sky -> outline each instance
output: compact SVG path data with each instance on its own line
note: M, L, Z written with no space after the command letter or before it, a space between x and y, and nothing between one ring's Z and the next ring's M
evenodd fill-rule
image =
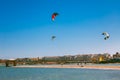
M6 59L11 58L16 58L33 57L54 56L74 55L81 54L87 54L106 53L115 54L116 52L120 52L120 4L120 0L0 0L0 58ZM101 36L102 32L107 32L110 34L110 38L108 40L104 40L105 35L104 37L102 34ZM58 14L60 15L56 16L55 21L52 21L51 16L54 12L60 13ZM51 40L52 35L57 37L53 40Z

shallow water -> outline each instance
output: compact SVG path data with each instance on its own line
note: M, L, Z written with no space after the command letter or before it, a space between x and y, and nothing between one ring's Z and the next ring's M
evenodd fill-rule
M120 70L105 70L89 69L66 69L50 68L17 68L7 67L9 68L4 67L0 67L0 80L120 80Z

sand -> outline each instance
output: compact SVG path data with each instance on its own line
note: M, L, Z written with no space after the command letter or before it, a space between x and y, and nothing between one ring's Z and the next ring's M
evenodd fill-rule
M20 66L15 66L13 67L20 68L75 68L88 69L101 69L114 70L120 70L120 66L113 66L107 65L109 66L99 65L83 65L85 66L77 65L22 65Z

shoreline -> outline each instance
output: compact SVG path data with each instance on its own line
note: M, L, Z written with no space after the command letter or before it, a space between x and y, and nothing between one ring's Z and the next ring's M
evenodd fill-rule
M120 66L111 66L97 65L86 65L82 66L78 65L23 65L19 66L12 66L15 68L75 68L79 69L77 68L82 69L99 69L112 70L120 70Z

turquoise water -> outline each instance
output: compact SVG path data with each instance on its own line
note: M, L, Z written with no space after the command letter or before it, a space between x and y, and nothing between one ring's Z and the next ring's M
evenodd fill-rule
M0 67L0 80L120 80L120 70L105 70L89 69L62 69L52 68L54 69L48 68L17 68L7 67L9 68L4 67Z

